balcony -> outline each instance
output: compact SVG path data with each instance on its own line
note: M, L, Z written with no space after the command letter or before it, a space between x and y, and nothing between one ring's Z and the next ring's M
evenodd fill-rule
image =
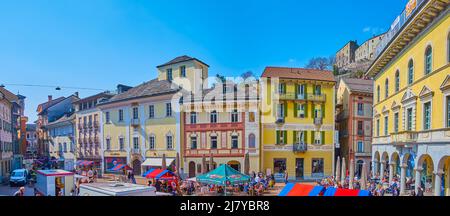
M140 125L140 121L139 118L135 118L137 119L131 119L131 125L134 126L139 126Z
M318 117L314 118L314 124L317 125L322 125L323 123L323 118L321 117Z
M279 94L280 101L281 100L286 100L299 101L306 100L307 97L303 94L303 95L301 94L289 93L285 93L283 94Z
M293 152L296 153L303 153L307 151L307 144L303 142L299 143L297 143L293 145Z
M414 143L417 142L418 136L418 132L412 131L403 131L405 132L400 132L396 134L393 134L391 135L393 143L397 145L402 145L410 143Z
M307 94L307 99L308 101L319 102L325 102L326 98L325 95L319 95L311 94Z
M275 123L278 124L284 124L285 122L285 121L284 117L277 117L277 119Z

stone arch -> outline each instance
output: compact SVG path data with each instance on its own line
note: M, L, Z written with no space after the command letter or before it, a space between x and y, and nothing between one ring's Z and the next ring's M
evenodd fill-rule
M238 171L241 172L241 166L240 162L233 160L229 161L228 160L227 165L228 165Z
M437 170L437 172L441 174L441 185L442 185L444 190L442 192L441 190L441 195L448 196L450 196L450 156L443 156L438 163Z
M434 186L434 172L435 166L433 160L431 156L427 154L421 154L417 161L416 168L420 170L420 179L423 187L424 185L426 190L427 184L431 184L432 189Z
M394 152L391 154L390 163L391 164L395 165L394 166L394 175L399 174L401 170L400 171L401 167L402 163L401 165L400 154L399 156L398 152Z
M373 159L374 157L374 161L379 162L380 162L380 153L377 151L375 151L374 155Z
M384 162L382 161L389 163L389 154L387 152L383 152L383 153L381 157L381 162Z
M401 166L404 165L406 166L406 177L414 177L415 175L414 169L415 167L415 157L409 153L405 153L401 158Z

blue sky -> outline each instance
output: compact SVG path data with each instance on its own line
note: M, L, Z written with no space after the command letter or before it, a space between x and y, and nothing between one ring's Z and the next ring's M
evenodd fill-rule
M282 66L303 67L311 57L332 55L349 40L357 40L361 43L373 35L387 30L394 19L403 9L408 0L347 0L311 1L289 0L272 1L254 0L229 0L225 1L195 0L188 1L176 0L41 0L0 0L0 83L9 84L31 84L81 87L85 88L112 89L119 83L133 86L156 77L156 66L180 55L188 55L199 58L210 65L210 77L218 73L228 76L236 76L250 70L256 75L260 75L265 66ZM6 88L15 93L19 92L27 97L26 113L33 122L36 118L36 108L39 103L46 101L48 95L55 97L69 95L78 90L83 98L99 91L66 89L59 91L49 88L24 87L7 85Z

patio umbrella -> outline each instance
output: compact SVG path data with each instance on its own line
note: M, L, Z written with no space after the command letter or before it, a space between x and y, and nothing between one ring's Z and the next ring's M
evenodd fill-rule
M213 162L214 164L213 159L213 154L210 154L209 165L208 169L209 167L208 171L214 170L213 169Z
M367 173L367 164L364 162L362 166L362 171L360 181L361 188L362 190L366 190Z
M161 168L162 170L166 170L167 169L166 160L166 156L167 155L163 154L162 159L162 163Z
M345 157L343 157L342 160L341 176L341 184L343 185L345 181L346 175L346 166Z
M249 175L250 171L250 162L249 155L248 151L245 155L245 158L244 167L245 165L244 169L244 173L247 175Z
M349 175L349 189L353 189L353 185L354 171L355 166L354 161L353 159L350 160Z
M239 172L234 169L228 165L226 164L222 164L222 165L215 169L205 174L197 176L197 181L201 183L208 184L214 184L222 186L226 186L228 181L230 185L238 184L240 183L244 183L250 181L250 177Z
M340 174L341 170L339 169L341 169L340 165L341 161L339 155L336 162L335 178L336 181L339 181L340 179Z
M205 174L206 172L206 159L204 153L202 156L202 174Z

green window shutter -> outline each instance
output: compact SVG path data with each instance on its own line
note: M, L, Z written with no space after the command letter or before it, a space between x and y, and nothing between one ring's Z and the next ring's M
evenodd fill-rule
M313 95L315 95L316 94L315 89L316 89L316 85L313 85Z
M288 103L286 103L288 102L284 103L284 117L287 117L288 115Z
M314 144L315 134L313 130L311 133L311 144Z
M276 131L276 144L279 144L280 142L280 131Z
M322 118L325 118L325 104L322 104L321 110Z
M304 139L304 142L307 143L307 136L308 138L307 134L308 135L307 131L302 132L304 133L304 137L303 135Z
M296 118L298 115L298 110L299 104L298 103L294 103L294 117Z
M308 87L307 89L308 85L306 84L304 84L304 89L305 99L307 97L307 93L308 91L307 92Z
M308 116L308 103L305 103L304 106L305 109L304 110L305 118L309 117Z
M296 143L297 131L293 131L293 143L295 144Z
M311 115L312 113L311 118L313 118L315 117L314 113L315 111L315 107L312 103L311 108Z
M287 144L287 131L283 131L284 135L283 139L284 137L284 144Z
M295 89L295 98L297 98L298 92L298 84L296 84L294 85Z
M322 144L325 144L325 131L322 131L321 134L321 140Z

